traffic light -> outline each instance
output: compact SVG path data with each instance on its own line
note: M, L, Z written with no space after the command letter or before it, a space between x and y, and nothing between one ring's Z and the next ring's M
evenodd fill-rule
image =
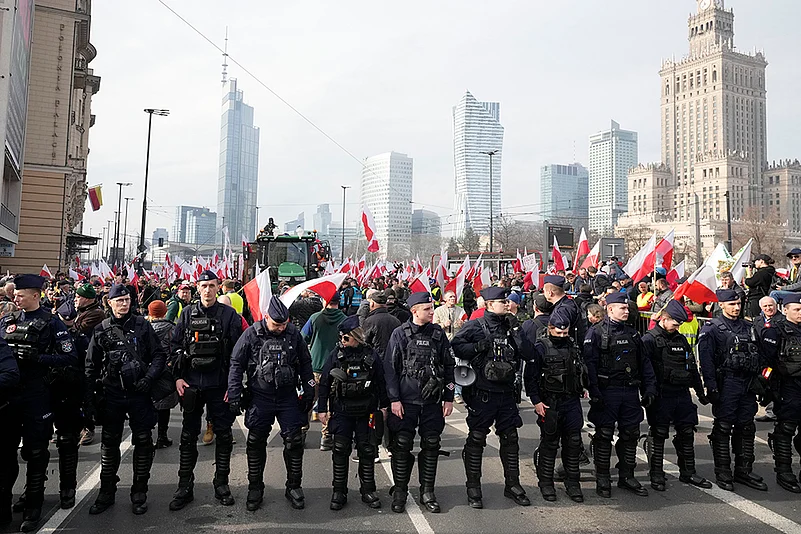
M164 247L164 238L161 238L161 236L158 240L158 245L160 248Z

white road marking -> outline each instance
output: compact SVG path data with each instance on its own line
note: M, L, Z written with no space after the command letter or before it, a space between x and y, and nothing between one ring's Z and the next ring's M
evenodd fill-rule
M405 510L416 530L420 534L434 534L434 530L428 522L423 513L420 507L414 499L409 496ZM384 469L390 481L394 480L392 475L390 457L379 446L379 456L382 461L380 462Z

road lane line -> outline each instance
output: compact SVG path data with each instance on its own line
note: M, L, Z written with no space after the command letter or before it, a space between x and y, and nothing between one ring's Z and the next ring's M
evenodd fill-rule
M411 496L407 498L406 512L413 524L418 534L434 534L434 530L428 522L423 513L420 507ZM380 464L382 465L390 481L394 481L391 469L391 458L379 446L379 456L381 460Z

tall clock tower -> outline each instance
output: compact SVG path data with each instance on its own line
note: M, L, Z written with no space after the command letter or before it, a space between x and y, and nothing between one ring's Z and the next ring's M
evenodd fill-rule
M688 23L689 27L690 55L697 56L707 53L718 47L730 50L734 49L734 34L733 30L734 16L733 11L726 11L722 0L697 0L697 14L691 16Z

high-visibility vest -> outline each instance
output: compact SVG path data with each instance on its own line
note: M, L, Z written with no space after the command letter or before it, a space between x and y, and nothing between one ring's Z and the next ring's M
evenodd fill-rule
M243 313L244 303L242 296L235 292L230 292L225 295L228 296L231 302L232 307L236 310L237 313L241 315Z
M684 335L692 349L697 343L698 334L699 328L699 323L698 319L694 316L692 320L681 324L679 327L679 332Z
M648 292L644 294L641 293L637 295L636 303L639 310L642 311L650 311L650 309L654 295L652 292Z

